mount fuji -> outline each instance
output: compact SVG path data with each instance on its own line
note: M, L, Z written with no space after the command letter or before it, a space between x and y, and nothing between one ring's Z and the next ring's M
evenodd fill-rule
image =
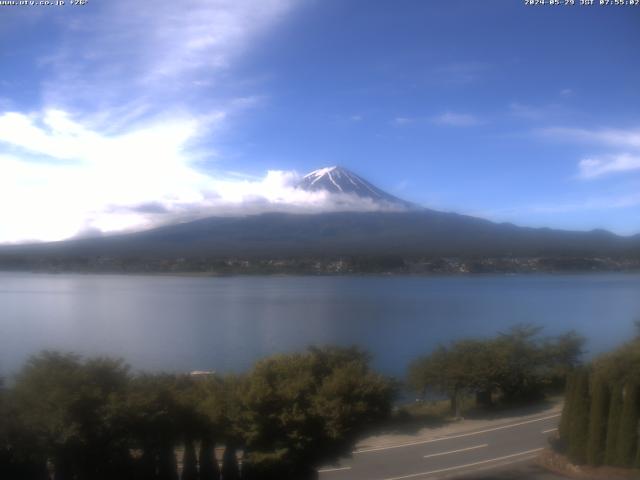
M299 188L308 191L317 191L324 190L332 194L345 195L354 195L358 197L371 200L382 207L389 207L403 210L419 208L418 206L405 201L385 192L344 167L336 166L331 166L313 171L304 176L297 186Z
M307 191L325 191L339 200L335 204L359 207L360 201L367 209L344 209L320 213L288 213L281 211L239 216L216 216L178 223L139 232L38 244L7 246L0 247L0 269L108 269L131 271L148 269L147 261L158 269L180 268L184 261L191 265L209 265L230 259L248 258L268 261L285 258L324 258L346 256L354 257L390 255L406 259L459 257L474 258L505 257L586 257L590 258L607 257L640 259L640 235L625 237L601 230L584 232L523 227L459 214L437 211L412 204L387 193L343 167L330 167L316 170L304 176L295 187Z

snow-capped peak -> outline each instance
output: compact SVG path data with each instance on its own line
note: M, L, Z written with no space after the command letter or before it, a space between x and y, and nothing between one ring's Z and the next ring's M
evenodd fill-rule
M381 190L354 173L343 167L337 166L332 166L315 170L304 176L297 187L309 191L313 191L324 190L330 193L354 195L387 204L392 204L409 208L410 204L387 193Z

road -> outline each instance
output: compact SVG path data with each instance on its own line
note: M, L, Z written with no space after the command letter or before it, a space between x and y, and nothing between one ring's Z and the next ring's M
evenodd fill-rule
M479 472L527 462L534 458L542 449L548 446L547 438L555 432L561 414L555 413L531 417L510 423L485 428L433 439L418 440L406 443L361 449L354 451L351 458L345 459L337 465L324 468L319 471L321 480L429 480L464 475L470 472Z

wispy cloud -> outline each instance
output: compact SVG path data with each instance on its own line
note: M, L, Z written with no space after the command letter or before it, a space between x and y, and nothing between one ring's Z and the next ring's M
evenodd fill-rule
M431 119L433 123L440 125L450 126L457 127L466 127L480 125L482 122L474 115L466 113L460 113L452 112L448 111L436 116Z
M608 174L617 173L635 170L640 170L640 155L622 154L593 158L586 158L579 161L579 176L584 179L591 179L603 176Z
M213 2L160 0L153 3L153 9L145 4L120 1L104 2L87 13L66 21L61 33L62 40L57 49L41 59L42 68L49 72L43 86L44 104L78 113L101 112L94 117L106 124L127 114L130 121L174 107L208 109L212 102L220 102L220 95L210 95L212 100L202 103L201 89L220 85L221 77L235 59L246 50L262 34L291 9L293 2L289 0L265 0L258 3L246 0L217 0Z
M537 130L541 134L561 140L576 141L587 144L602 144L619 148L629 148L640 149L640 128L618 129L607 128L599 129L589 129L569 127L553 127Z
M582 143L588 146L598 146L617 150L612 152L585 157L578 162L578 177L584 179L595 179L606 175L640 170L640 129L636 128L624 129L613 129L609 128L597 129L588 129L569 127L553 127L536 131L545 136L558 140Z

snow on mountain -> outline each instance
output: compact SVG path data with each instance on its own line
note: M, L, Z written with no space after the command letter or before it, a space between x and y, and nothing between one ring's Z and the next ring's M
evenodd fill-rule
M358 197L369 199L382 204L396 206L404 208L415 208L412 204L387 193L373 185L359 176L345 168L337 166L332 166L319 169L311 172L303 177L297 187L307 191L315 191L324 190L333 194L339 194L354 195Z

